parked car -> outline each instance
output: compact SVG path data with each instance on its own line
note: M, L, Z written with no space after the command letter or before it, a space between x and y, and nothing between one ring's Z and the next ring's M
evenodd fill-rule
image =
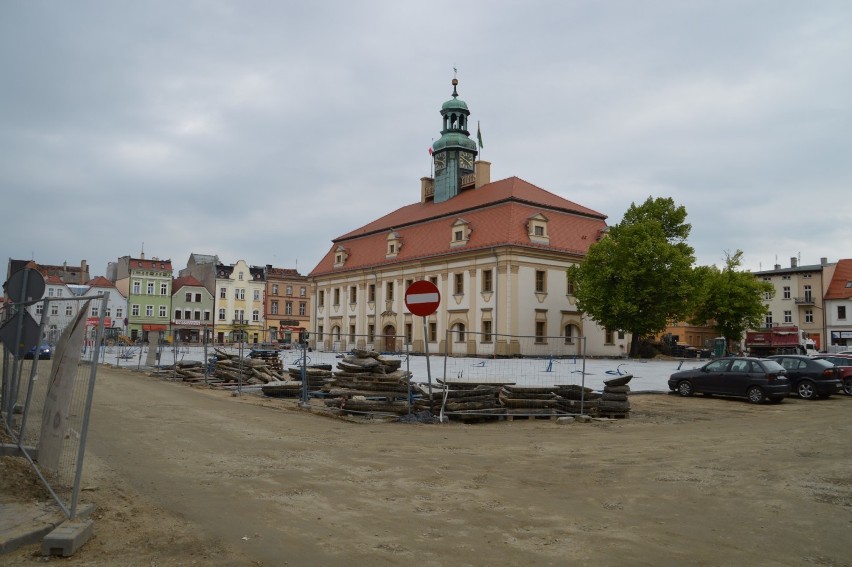
M766 400L775 403L781 402L791 391L790 383L786 377L784 368L775 361L750 357L726 357L711 361L699 368L690 370L683 370L672 374L668 381L669 389L683 396L690 396L696 393L744 397L753 403L760 403Z
M38 358L41 360L47 359L48 360L52 358L53 349L51 345L46 344L42 344L37 347L34 347L24 354L24 359L34 359L37 348L38 350Z
M820 360L803 355L777 355L768 358L776 361L786 370L787 377L791 384L792 392L803 399L827 398L843 389L839 369L829 362L824 360Z
M839 354L822 354L815 357L817 359L825 360L835 365L840 371L844 392L848 395L852 395L852 353L848 354Z

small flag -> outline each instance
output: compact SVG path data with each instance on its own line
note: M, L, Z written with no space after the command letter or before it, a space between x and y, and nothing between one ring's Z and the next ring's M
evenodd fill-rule
M477 138L479 147L482 148L484 147L482 139L482 137L480 129L479 121L477 121Z
M433 149L430 147L429 146L428 152L430 156L433 155Z

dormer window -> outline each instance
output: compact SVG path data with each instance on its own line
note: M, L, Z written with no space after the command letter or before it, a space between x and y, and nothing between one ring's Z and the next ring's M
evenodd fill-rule
M451 241L450 243L451 247L457 247L466 245L470 239L472 228L471 224L463 218L459 218L451 225Z
M532 216L527 219L527 228L528 236L531 242L539 244L549 244L548 221L547 217L540 213Z
M346 248L342 246L338 246L335 251L334 262L334 267L337 268L342 267L345 263L348 257L348 252Z
M396 257L399 253L401 249L402 245L402 241L401 237L399 233L395 231L392 231L388 233L387 239L386 258L391 258Z

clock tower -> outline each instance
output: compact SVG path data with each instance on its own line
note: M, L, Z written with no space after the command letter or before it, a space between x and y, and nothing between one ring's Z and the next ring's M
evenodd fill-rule
M440 139L432 145L435 172L434 187L434 203L443 202L459 194L462 189L474 184L474 161L477 154L476 143L469 138L468 124L469 110L466 103L458 98L457 87L458 81L455 77L452 81L453 88L452 99L444 103L440 112L444 121Z

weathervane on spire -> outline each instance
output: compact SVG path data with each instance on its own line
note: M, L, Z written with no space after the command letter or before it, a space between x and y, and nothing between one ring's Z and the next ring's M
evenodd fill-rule
M454 76L452 80L453 90L452 96L457 99L458 95L456 88L458 83L457 76L457 68L453 66Z

